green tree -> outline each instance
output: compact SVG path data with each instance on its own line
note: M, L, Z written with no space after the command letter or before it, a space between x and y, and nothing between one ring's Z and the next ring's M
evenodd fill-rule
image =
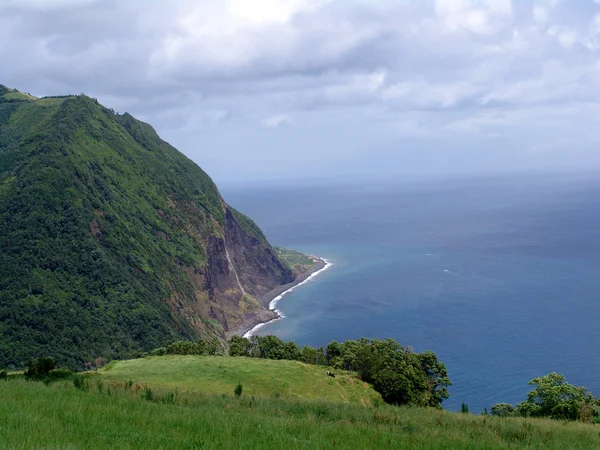
M342 350L340 344L336 341L332 341L327 345L326 350L326 355L328 363L332 364L333 359L339 357L342 355Z
M548 417L558 419L563 419L574 420L578 419L581 407L586 404L596 404L597 400L591 394L587 392L585 387L572 385L566 382L565 376L554 372L544 376L532 379L529 384L536 387L529 392L526 400L518 404L517 408L519 415L530 417Z
M299 361L302 357L302 353L300 347L294 342L290 341L283 344L284 357L283 359Z
M56 368L56 364L53 358L43 357L41 358L29 360L28 369L23 375L27 378L38 379L42 379L46 377L52 370Z
M229 356L249 356L250 354L251 345L250 340L242 336L234 335L229 341Z

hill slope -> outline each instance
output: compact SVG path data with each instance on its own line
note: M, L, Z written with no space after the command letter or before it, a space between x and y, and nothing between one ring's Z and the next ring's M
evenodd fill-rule
M370 405L381 401L381 396L375 392L371 386L361 381L351 372L339 372L335 379L326 375L327 367L310 365L294 361L263 360L241 357L197 356L165 356L121 361L115 361L101 371L102 379L108 381L124 381L133 380L137 383L164 390L174 390L220 394L230 394L237 383L242 383L245 394L267 397L275 396L311 399L321 399Z
M128 114L118 115L86 96L36 99L0 85L0 366L23 365L30 357L53 356L62 364L76 366L97 356L113 358L126 356L137 350L148 350L179 338L224 338L226 332L265 312L270 290L294 281L295 274L278 257L254 222L226 204L212 180L194 163L158 137L153 128Z
M89 391L77 391L71 382L61 382L47 386L39 382L27 382L23 380L0 380L0 442L6 448L181 448L234 449L329 448L356 449L391 448L430 449L598 449L598 426L538 419L496 418L448 412L434 409L382 406L375 408L337 402L276 398L253 398L245 394L236 399L232 392L227 395L197 395L181 393L177 396L153 392L151 397L143 390L117 388L111 383L100 384L91 380Z

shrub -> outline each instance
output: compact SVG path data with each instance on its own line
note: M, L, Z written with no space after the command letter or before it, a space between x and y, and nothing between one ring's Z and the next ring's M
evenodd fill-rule
M490 411L492 416L501 417L509 417L515 415L515 408L512 404L506 403L497 403L491 407Z
M167 354L167 349L164 347L160 347L152 350L151 355L154 356L163 356Z
M89 389L89 385L87 380L84 376L80 375L75 375L73 378L73 384L75 388L81 391L88 391Z
M241 383L237 383L239 384L234 388L234 395L238 398L242 395L243 389L243 387Z
M462 402L461 405L461 413L467 414L469 413L469 409L468 405L464 402Z
M8 377L8 373L5 371L0 371L0 379L7 379Z
M166 350L166 354L173 355L201 355L209 353L206 344L203 340L196 343L188 341L177 341L167 346Z
M153 400L153 395L152 391L149 387L145 387L145 388L142 394L142 397L144 400L151 401Z
M579 412L579 420L585 423L593 423L594 419L594 410L591 404L587 403L584 403L580 405Z
M45 357L29 360L28 369L23 375L27 378L40 380L46 377L56 366L54 359Z

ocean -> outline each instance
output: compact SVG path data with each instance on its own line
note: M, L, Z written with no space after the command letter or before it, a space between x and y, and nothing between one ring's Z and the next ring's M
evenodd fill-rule
M464 401L474 413L499 402L519 403L529 390L528 380L554 371L564 374L570 383L582 385L600 395L600 183L590 178L553 175L377 184L332 184L231 188L222 190L223 196L230 204L254 219L272 243L329 259L333 266L286 296L276 306L286 317L263 327L257 334L273 334L301 345L324 346L329 342L363 337L383 339L390 337L418 351L432 350L447 367L453 384L444 407L456 411Z

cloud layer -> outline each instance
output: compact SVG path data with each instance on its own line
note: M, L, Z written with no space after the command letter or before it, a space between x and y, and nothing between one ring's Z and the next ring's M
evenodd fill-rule
M261 0L147 1L87 0L0 0L0 61L0 82L39 95L85 92L120 111L126 110L152 123L158 131L220 180L280 177L434 174L588 167L600 164L597 148L600 83L600 6L592 0L571 1L449 0L425 1L391 0Z

